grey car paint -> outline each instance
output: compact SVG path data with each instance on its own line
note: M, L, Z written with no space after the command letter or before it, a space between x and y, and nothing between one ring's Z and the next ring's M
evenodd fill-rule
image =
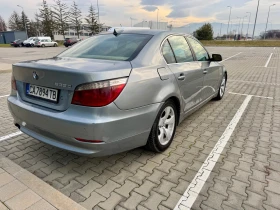
M164 102L171 98L176 102L181 121L190 114L217 95L222 77L226 73L224 68L221 64L214 62L201 62L197 61L178 64L167 64L161 52L162 43L170 36L190 36L185 34L176 34L167 31L139 30L124 30L124 33L149 34L153 35L152 39L147 43L134 60L130 61L114 61L89 59L59 58L23 62L13 65L13 74L17 82L18 92L13 90L8 98L9 108L14 118L15 123L19 125L21 130L28 135L47 143L76 153L97 156L109 155L141 146L146 144L151 128L160 109ZM112 79L123 77L129 77L126 86L117 99L112 103L104 107L84 107L71 104L71 100L74 90L78 85L90 82ZM58 104L51 103L25 96L25 83L30 83L59 89L61 100ZM75 137L100 140L105 143L95 144L75 141ZM39 73L39 80L32 79L33 70ZM185 80L177 80L181 73L185 73ZM207 74L202 73L206 67L208 70Z

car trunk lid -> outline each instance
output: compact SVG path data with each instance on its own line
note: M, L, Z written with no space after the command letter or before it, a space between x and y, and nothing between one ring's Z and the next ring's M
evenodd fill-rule
M64 111L70 106L74 91L76 87L82 84L113 79L117 78L128 77L132 68L130 62L126 61L114 61L90 59L72 58L54 58L50 59L22 62L13 65L13 74L17 83L18 93L22 100L27 102L59 111ZM57 102L36 97L29 95L27 92L30 86L29 84L48 88L58 90L58 95Z

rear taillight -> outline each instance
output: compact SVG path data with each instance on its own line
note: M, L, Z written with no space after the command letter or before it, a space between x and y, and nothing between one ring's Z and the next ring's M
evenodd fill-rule
M67 40L67 43L70 43L70 40Z
M40 44L40 42L37 43Z
M111 103L117 98L124 88L126 84L127 80L127 78L121 78L119 79L111 80L92 83L81 85L77 87L74 93L72 100L72 104L85 106L96 107L100 107L105 106Z
M11 78L11 87L13 90L17 90L15 77L13 75Z

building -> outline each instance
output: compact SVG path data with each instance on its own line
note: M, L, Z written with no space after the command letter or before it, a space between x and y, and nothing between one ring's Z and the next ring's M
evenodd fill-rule
M88 24L82 24L82 30L80 31L79 36L81 39L85 39L92 35L88 27ZM76 31L75 31L73 26L70 26L66 32L65 30L65 38L78 37L78 35ZM64 37L59 32L55 31L53 34L54 36L54 40L59 41L65 40L64 39ZM101 29L101 32L105 32L109 30L112 27L103 25Z
M27 39L27 35L25 31L8 31L4 32L0 32L0 44L9 44L15 40L18 39L25 40Z
M168 23L166 22L149 21L142 21L142 22L135 24L134 27L149 27L151 29L165 30L169 30L168 25Z

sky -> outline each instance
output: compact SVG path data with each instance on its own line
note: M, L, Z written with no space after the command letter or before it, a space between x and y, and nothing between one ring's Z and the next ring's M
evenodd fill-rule
M244 23L249 21L249 13L245 12L251 12L251 24L254 21L256 13L257 4L258 0L177 0L99 0L100 22L110 26L130 26L132 21L133 24L145 21L157 21L157 14L159 17L159 21L172 23L173 27L178 27L186 25L190 23L219 22L226 24L228 23L230 8L226 6L232 6L231 20L234 24L239 22L238 16L244 18ZM16 6L19 4L23 7L28 17L32 19L42 3L42 0L0 0L0 15L7 21L13 11L21 12L21 8ZM277 4L271 8L271 10L269 22L273 24L280 24L280 0L260 0L260 8L257 23L266 23L269 5ZM97 0L76 0L77 5L79 6L85 16L91 3L96 9ZM61 0L70 6L73 2L73 0ZM54 0L47 0L47 4L54 4Z

